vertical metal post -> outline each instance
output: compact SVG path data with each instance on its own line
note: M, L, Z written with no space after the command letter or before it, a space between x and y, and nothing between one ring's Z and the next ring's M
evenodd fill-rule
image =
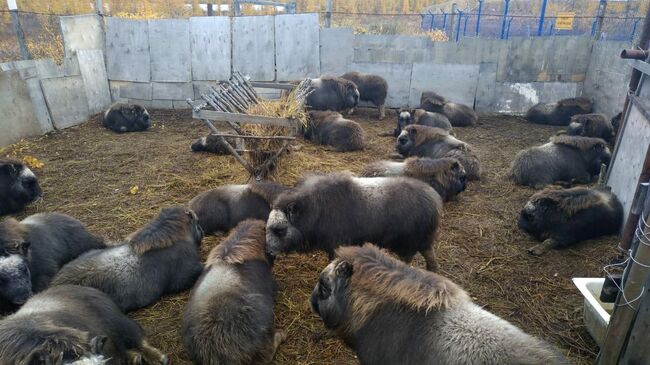
M554 24L551 20L550 24L549 31L548 35L551 36L553 32L554 28Z
M207 16L213 16L214 14L213 5L212 3L208 3L207 6Z
M28 49L26 45L25 36L20 24L19 15L16 0L7 0L8 7L11 16L14 29L19 46L21 54L22 60L27 60L32 59Z
M502 21L501 34L501 39L504 39L505 35L505 30L507 21L507 17L509 8L509 4L510 0L505 0L505 5L503 17Z
M479 32L481 16L483 3L483 0L478 0L479 4L478 9L477 19L475 33L476 37L480 36L479 35Z
M597 20L594 20L592 23L591 32L591 36L594 37L596 28Z
M511 23L513 19L513 17L510 17L510 19L508 21L506 33L506 35L505 39L508 39L509 37L509 33L511 25Z
M449 33L449 39L452 40L454 35L456 19L457 8L457 4L456 3L452 3L451 15Z
M633 24L632 33L631 31L630 40L632 41L634 40L634 36L636 31L637 25L640 20L641 19L636 19Z
M599 39L601 35L602 27L603 26L605 11L606 13L607 1L605 0L600 0L597 14L596 23L596 24L593 37L596 39Z
M538 27L538 31L537 35L542 37L544 23L545 19L545 15L547 3L547 0L543 0L541 7L540 16Z
M442 10L443 18L443 23L442 28L443 32L446 32L447 17L447 13L443 11Z
M332 13L331 15L332 9L332 0L327 0L326 3L325 25L326 28L330 28L331 26L331 19Z
M103 1L101 0L96 0L96 10L98 15L102 16L103 14Z
M430 31L432 31L433 30L435 25L434 18L435 15L429 10L428 11L429 15L431 16Z
M468 21L470 17L469 15L465 17L465 20L463 30L463 35L465 38L466 34Z
M457 10L458 14L458 19L456 33L456 42L460 41L459 40L460 34L461 22L463 14L463 12L459 10Z

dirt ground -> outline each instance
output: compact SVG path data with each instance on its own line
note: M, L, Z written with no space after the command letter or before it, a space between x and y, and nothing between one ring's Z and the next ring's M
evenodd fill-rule
M598 350L582 324L582 298L571 282L572 277L601 276L601 267L616 254L614 237L582 243L572 248L550 252L540 258L530 257L525 250L535 243L515 227L517 214L533 190L514 186L504 178L511 161L518 150L546 141L558 128L528 124L518 117L502 115L482 115L476 128L456 129L457 137L475 146L483 163L484 177L480 182L471 182L458 201L446 203L438 250L442 273L469 291L475 301L490 311L555 344L576 364L592 364ZM0 151L0 155L22 157L31 155L44 163L44 167L36 171L44 191L44 200L28 208L20 217L35 213L57 211L76 216L93 231L113 239L120 239L148 222L163 207L186 202L201 191L224 184L246 183L247 177L243 168L231 157L189 152L191 139L204 135L208 131L202 124L191 119L189 112L152 111L153 127L147 132L118 135L101 128L97 116L86 124L22 142ZM319 273L328 262L322 253L281 256L276 261L274 273L280 287L275 309L277 326L288 333L288 340L280 347L275 364L356 364L355 355L335 339L316 340L323 328L318 318L309 311L308 299ZM375 111L361 110L351 118L361 123L368 135L369 145L363 152L339 153L299 141L297 149L283 159L277 180L290 185L304 172L349 170L358 173L367 162L387 157L393 150L393 138L379 137L378 133L393 130L394 116L382 122L375 120ZM163 298L156 304L130 314L146 329L151 343L170 355L173 364L189 364L179 336L181 315L188 292ZM206 237L203 244L204 254L220 242L224 235ZM423 261L419 257L414 263L423 267Z

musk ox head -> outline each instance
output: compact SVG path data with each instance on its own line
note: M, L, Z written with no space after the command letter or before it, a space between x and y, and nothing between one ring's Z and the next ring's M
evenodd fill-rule
M413 128L405 127L400 133L397 139L395 147L398 153L404 156L409 156L411 151L415 146L415 141L417 134L417 129Z
M603 143L597 143L592 146L585 152L586 156L586 160L589 164L589 172L593 175L598 175L600 172L601 164L609 165L611 158L611 154L610 150L603 140Z
M18 254L13 254L4 257L0 257L0 297L6 302L16 305L23 305L32 295L32 291L31 274L29 268L28 261L25 256ZM28 242L23 244L28 246Z
M320 273L319 280L314 289L311 296L310 301L311 308L314 313L320 316L327 328L333 329L338 327L344 323L348 309L348 299L347 290L353 271L353 267L351 263L341 259L335 259Z
M23 209L25 205L37 199L42 195L42 191L39 185L38 180L34 173L20 161L7 159L0 159L0 214L6 214L15 213Z
M397 117L397 126L394 132L394 137L398 137L401 132L406 126L411 124L413 123L412 114L410 111L406 110L400 110L400 111Z
M302 234L298 228L294 226L295 222L300 214L297 202L291 202L283 206L276 205L270 213L267 221L266 232L267 251L274 256L280 253L294 251L302 244L304 239Z
M191 150L195 152L203 151L206 149L207 143L207 137L204 136L195 140L191 145Z
M151 124L150 116L148 112L144 107L140 105L135 104L130 106L130 108L126 112L132 118L134 125L134 130L145 130L149 128Z
M80 344L83 346L75 346L71 349L69 345L49 346L46 344L32 352L25 363L31 365L104 365L109 363L110 358L104 356L103 353L107 337L100 335L92 338L88 344ZM74 331L73 338L64 338L62 342L68 341L79 345L78 331ZM65 332L73 332L65 329L61 329L58 334L65 334ZM83 337L88 337L88 333L82 333Z
M117 103L113 105L105 112L103 120L103 125L107 128L119 133L137 131L143 131L147 129L151 126L151 122L149 113L143 106L136 104L131 104Z
M344 87L345 92L344 93L344 101L345 99L344 108L355 108L358 104L360 98L360 94L355 84L348 81Z
M559 223L560 214L556 208L556 204L552 199L544 198L528 201L520 213L518 220L518 225L519 229L540 240L547 238L545 236L549 226L555 225Z

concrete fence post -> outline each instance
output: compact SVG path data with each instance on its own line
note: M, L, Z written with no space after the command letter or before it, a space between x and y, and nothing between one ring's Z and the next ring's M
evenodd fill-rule
M22 60L28 60L32 58L27 47L24 33L20 25L20 21L19 16L16 0L7 0L8 7L11 16L14 29L19 46L21 54Z
M458 4L454 3L452 5L450 23L449 33L448 36L451 41L454 37L455 25L458 20L456 19L457 17L457 5Z

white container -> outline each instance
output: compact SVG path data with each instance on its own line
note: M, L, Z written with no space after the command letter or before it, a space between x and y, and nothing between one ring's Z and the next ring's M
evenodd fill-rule
M604 343L610 318L614 308L614 303L604 303L599 300L600 295L605 279L603 278L572 278L574 283L584 297L584 311L583 315L586 328L600 348Z

